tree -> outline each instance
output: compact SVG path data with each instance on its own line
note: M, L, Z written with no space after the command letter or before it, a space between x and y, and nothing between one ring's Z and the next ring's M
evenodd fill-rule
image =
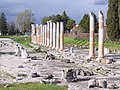
M89 14L85 14L79 24L81 28L83 33L89 33L89 23L90 21ZM93 32L98 33L98 21L96 15L94 13L94 19L95 31Z
M71 19L70 19L68 20L67 21L67 25L66 23L67 30L69 30L73 28L74 25L75 27L75 21Z
M83 33L88 33L89 31L89 15L87 14L85 14L79 24L81 28Z
M17 15L16 20L17 27L24 35L26 31L30 31L31 29L31 24L35 22L34 21L33 14L31 10L25 10L21 12Z
M120 0L118 0L118 12L119 24L119 36L118 34L119 37L117 38L120 38Z
M119 11L118 8L118 0L109 0L109 4L108 8L107 17L106 23L107 27L107 31L108 37L112 40L119 38L120 34L119 33L119 24L118 11Z
M42 24L46 24L47 22L48 20L49 22L49 18L45 16L44 18L43 16L42 23Z
M15 24L12 22L8 24L8 35L15 35Z
M6 35L7 33L7 19L5 14L3 13L1 13L0 20L0 29L1 35Z
M45 16L42 20L42 24L46 24L46 22L50 20L50 21L55 22L63 22L64 24L64 28L65 32L67 29L68 31L75 25L75 21L68 17L68 16L65 11L64 11L61 16L60 14L50 16L48 17Z

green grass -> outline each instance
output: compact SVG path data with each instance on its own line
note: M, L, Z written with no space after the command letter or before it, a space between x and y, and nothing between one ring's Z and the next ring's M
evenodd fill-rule
M75 45L80 46L84 45L88 47L89 47L89 40L85 39L77 39L66 37L64 37L64 44L68 46L73 45L71 46ZM27 47L32 47L29 45L31 41L31 37L29 36L17 36L19 37L15 36L0 36L0 38L10 38L23 45ZM116 44L118 43L114 43L114 40L113 42L109 40L106 40L104 44L105 46L105 47L109 48L113 50L120 50L120 43ZM96 39L95 43L95 47L98 47L98 43Z
M85 39L77 39L66 37L64 37L64 41L65 45L70 46L68 45L73 45L71 46L75 45L80 46L84 45L88 47L89 47L89 40ZM114 43L113 42L108 40L109 41L105 41L105 44L104 42L105 47L110 48L112 50L120 50L120 44ZM98 47L98 43L96 39L95 42L95 47Z
M18 43L23 44L21 45L28 47L32 47L29 45L31 41L31 37L29 36L22 36L16 37L17 36L11 38Z
M22 44L24 46L31 48L31 46L29 45L31 41L31 36L17 36L19 37L15 36L9 36L11 35L7 36L0 36L0 38L10 38L17 42L18 43Z
M44 85L46 84L34 83L25 83L23 84L15 84L11 85L7 88L2 88L1 86L0 90L67 90L67 86L61 87L63 86L59 86L52 84L48 84Z

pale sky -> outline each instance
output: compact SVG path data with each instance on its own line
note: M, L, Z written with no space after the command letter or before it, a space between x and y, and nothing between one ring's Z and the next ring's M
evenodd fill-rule
M94 12L98 17L98 11L102 10L105 16L105 18L106 18L108 6L108 0L0 0L0 12L4 12L6 15L8 19L8 21L13 21L11 20L15 21L15 18L17 14L26 9L31 9L34 14L34 18L36 19L36 23L41 23L41 19L45 16L49 16L54 14L54 15L58 14L62 14L63 11L66 11L69 17L70 17L76 21L78 24L85 13Z

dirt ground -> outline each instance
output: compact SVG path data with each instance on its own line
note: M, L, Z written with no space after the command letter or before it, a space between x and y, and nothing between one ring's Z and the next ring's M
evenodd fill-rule
M0 82L1 84L6 83L14 83L18 82L22 83L29 82L39 82L47 76L51 74L53 75L55 79L59 80L62 83L58 83L58 85L68 85L69 89L70 90L89 90L88 83L89 80L94 78L99 79L106 79L108 84L115 84L119 87L117 89L119 90L120 84L120 55L118 54L111 53L106 55L105 58L112 58L116 61L114 63L110 64L102 64L95 62L88 62L86 58L88 55L88 49L82 49L74 48L73 53L72 53L66 48L64 52L57 52L56 50L48 49L42 47L42 49L47 51L47 53L38 53L35 52L31 49L25 48L30 56L29 58L25 59L22 59L21 56L15 56L15 42L9 39L0 39L1 43L0 50ZM76 78L78 78L77 82L62 82L63 77L62 79L63 70L72 69L87 69L88 71L91 70L95 73L94 74L93 76L79 76ZM52 54L57 58L54 60L48 60L45 58L47 54L48 53ZM108 89L103 88L101 89L97 87L90 89L91 90L110 90L107 88ZM41 76L39 77L33 78L31 74L36 73ZM65 60L63 59L68 59L73 63L67 63L60 60ZM34 60L33 61L30 57L35 57L34 56L37 58Z

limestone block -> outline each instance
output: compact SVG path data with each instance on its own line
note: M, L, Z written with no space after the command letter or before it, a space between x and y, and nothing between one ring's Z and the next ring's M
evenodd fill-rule
M26 50L22 50L21 55L23 59L26 59L28 56L28 54Z

